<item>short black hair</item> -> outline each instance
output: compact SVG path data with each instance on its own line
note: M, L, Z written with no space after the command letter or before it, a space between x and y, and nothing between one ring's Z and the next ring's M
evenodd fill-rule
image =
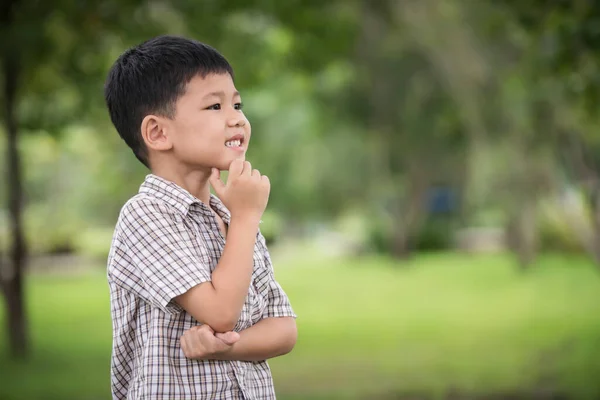
M146 115L155 114L171 118L175 116L175 105L179 97L185 93L186 86L192 78L199 75L203 77L210 74L220 74L229 73L233 79L233 69L225 57L209 45L190 39L176 36L164 35L153 38L125 51L116 61L109 71L104 88L104 96L111 120L120 136L132 150L139 161L149 168L148 153L140 129L141 123Z

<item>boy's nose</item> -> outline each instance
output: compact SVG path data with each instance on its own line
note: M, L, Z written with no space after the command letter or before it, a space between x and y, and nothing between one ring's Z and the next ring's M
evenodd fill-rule
M238 116L234 117L236 118L232 118L228 121L228 125L232 127L241 127L245 126L246 122L246 120L245 118L241 118Z

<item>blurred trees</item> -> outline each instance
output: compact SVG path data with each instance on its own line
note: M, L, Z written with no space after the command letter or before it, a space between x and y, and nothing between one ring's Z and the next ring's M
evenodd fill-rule
M146 35L159 32L130 18L137 9L141 21L144 16L144 9L138 9L136 2L107 1L82 3L76 1L40 2L28 0L9 0L2 3L0 10L0 33L4 39L0 47L2 66L3 87L2 98L4 105L3 119L7 140L6 144L10 231L10 257L0 273L1 288L7 303L10 347L15 356L23 356L27 350L27 325L24 313L23 292L23 272L26 261L27 250L22 212L24 204L22 162L19 147L19 138L22 133L39 134L43 131L57 136L68 126L90 122L94 113L102 103L101 90L110 52L114 46L114 36L131 28L129 35L139 39ZM54 182L64 177L57 176Z
M596 129L598 125L598 102L600 98L600 54L598 50L600 43L600 7L594 3L585 1L559 2L550 4L540 1L525 3L506 0L513 21L531 40L532 45L528 49L531 54L531 59L537 60L533 68L538 80L551 81L561 96L556 100L545 99L555 107L538 118L545 121L545 131L552 131L557 139L553 144L558 160L565 169L571 183L577 186L584 193L590 212L592 234L583 239L586 248L600 264L600 141Z
M512 1L466 3L454 0L404 1L271 1L81 2L62 0L51 4L25 0L3 1L0 12L2 36L12 38L1 43L6 167L9 200L4 208L10 216L10 233L4 241L11 249L0 275L10 317L12 348L17 355L25 352L26 330L22 299L22 275L27 237L34 252L77 251L92 244L103 257L108 249L110 234L120 207L136 190L145 172L114 132L103 105L102 86L108 67L125 48L160 33L185 34L215 46L232 62L254 132L249 158L272 178L274 188L266 220L277 221L284 233L297 234L318 223L327 224L350 213L359 215L364 246L405 258L418 248L452 244L457 229L483 226L503 229L522 266L530 265L548 237L541 229L548 225L545 204L555 204L574 191L584 194L583 220L565 211L566 226L552 232L553 237L575 237L600 262L600 142L597 138L598 56L599 6L591 2L552 3Z

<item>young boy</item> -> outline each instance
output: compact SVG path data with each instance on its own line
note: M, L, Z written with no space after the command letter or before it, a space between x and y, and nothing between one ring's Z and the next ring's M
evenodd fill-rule
M114 399L275 399L273 383L267 359L288 353L295 345L297 334L294 312L285 293L276 281L264 238L259 231L259 223L267 203L270 189L269 179L244 160L251 133L250 125L243 113L240 95L234 86L232 68L223 56L207 45L180 37L160 36L124 52L112 67L105 85L105 98L112 122L119 134L140 161L151 171L136 194L122 208L115 230L108 261L108 270L113 328L111 386ZM220 170L229 170L226 184L220 178ZM218 196L211 195L209 182Z

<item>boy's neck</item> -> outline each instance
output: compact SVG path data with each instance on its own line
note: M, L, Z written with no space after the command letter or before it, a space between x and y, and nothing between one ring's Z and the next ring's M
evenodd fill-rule
M210 186L209 182L210 170L206 171L189 171L186 173L178 173L174 171L169 171L156 169L152 169L152 174L174 183L186 190L205 204L210 206Z

